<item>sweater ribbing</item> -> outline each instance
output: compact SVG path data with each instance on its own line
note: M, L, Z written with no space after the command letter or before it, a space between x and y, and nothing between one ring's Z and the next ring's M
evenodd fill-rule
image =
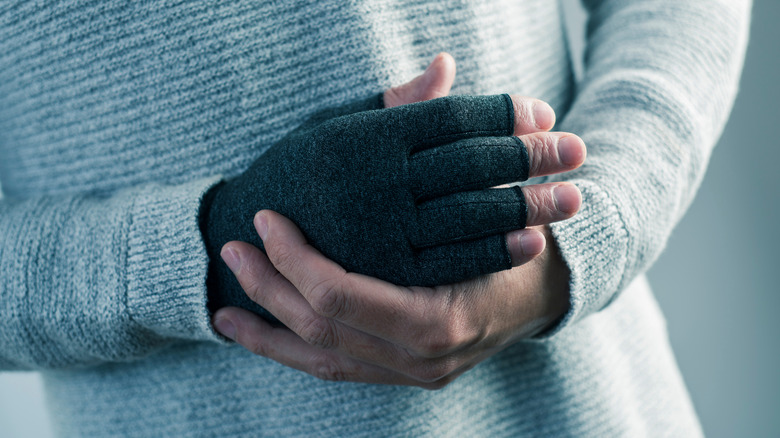
M575 93L557 2L542 0L485 2L361 1L220 2L172 1L133 2L72 0L55 3L7 1L0 4L0 178L4 195L0 207L0 368L43 370L54 421L63 436L387 435L490 436L689 436L701 434L668 345L662 319L642 277L691 200L734 97L746 40L750 1L609 0L584 2L592 13L584 82ZM443 391L323 382L220 342L209 325L205 302L206 259L196 218L201 195L221 177L235 177L268 147L317 110L363 98L417 75L435 54L446 49L459 61L454 94L518 93L547 100L558 113L562 128L580 134L589 148L588 161L579 171L562 176L577 183L583 192L583 212L552 228L572 275L572 310L547 339L520 343L476 367Z

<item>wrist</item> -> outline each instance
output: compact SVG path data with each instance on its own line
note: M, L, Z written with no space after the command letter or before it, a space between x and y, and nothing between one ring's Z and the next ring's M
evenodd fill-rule
M537 263L539 272L538 292L542 299L541 313L545 322L533 336L539 336L556 326L569 310L570 306L570 292L569 288L571 272L562 257L557 244L548 226L539 227L546 240L546 247L542 254L533 261Z
M219 293L219 271L216 264L221 261L214 257L219 253L219 248L217 248L209 226L209 219L213 205L221 187L226 183L223 181L210 188L202 197L199 212L199 226L206 251L209 257L206 279L207 301L207 305L211 314L224 305L222 298Z
M519 332L515 332L519 339L524 338L539 337L555 327L561 319L568 312L570 305L569 287L570 279L570 271L561 256L558 247L552 234L546 226L534 227L543 234L546 241L546 245L544 251L529 262L498 274L498 277L505 279L502 283L508 287L510 296L515 298L522 313L514 316L523 322Z

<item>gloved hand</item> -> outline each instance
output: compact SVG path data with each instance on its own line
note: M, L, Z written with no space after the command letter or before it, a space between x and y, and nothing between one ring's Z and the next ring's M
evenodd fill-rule
M512 267L504 233L525 227L527 208L520 187L490 188L501 184L524 180L528 178L529 159L525 146L514 134L513 103L508 95L489 96L453 96L381 110L381 96L360 103L319 114L275 144L242 175L214 188L203 201L202 224L211 263L209 275L210 307L239 306L269 317L268 313L250 300L219 256L221 247L230 240L240 240L264 248L251 222L256 211L268 209L281 213L299 226L311 244L348 271L358 272L401 285L429 286L452 283Z

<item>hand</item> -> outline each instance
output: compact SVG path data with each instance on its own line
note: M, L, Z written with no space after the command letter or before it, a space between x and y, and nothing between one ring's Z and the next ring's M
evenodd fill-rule
M253 212L269 208L291 218L302 230L311 244L349 271L365 273L397 284L430 286L451 283L510 268L539 253L544 243L539 234L532 231L519 232L513 240L526 245L522 260L514 260L503 233L570 217L579 207L579 193L573 185L561 183L519 187L492 188L501 184L574 169L582 162L585 150L581 140L572 134L539 132L550 128L555 118L549 106L532 98L501 96L454 96L387 109L350 111L327 110L328 118L316 117L271 147L239 177L213 189L204 201L204 234L209 255L214 264L209 273L210 306L236 305L262 313L263 309L248 300L228 268L218 260L221 246L232 239L250 242L262 249L263 245L251 228ZM379 101L378 97L366 101L369 107Z
M218 331L253 352L325 380L407 385L436 389L443 387L484 359L521 339L537 334L563 314L568 306L568 272L550 244L542 255L521 266L458 284L431 288L396 286L361 274L348 273L307 244L302 234L291 221L271 211L264 211L255 216L255 226L264 243L268 256L252 245L242 242L230 242L222 254L250 298L271 312L287 327L275 327L253 313L237 308L223 308L214 315L213 322Z
M323 379L413 385L429 388L441 388L481 361L520 339L535 335L556 321L568 308L568 271L545 227L533 227L509 233L507 242L515 268L454 285L431 288L403 288L361 275L349 274L306 244L295 224L272 212L264 212L254 221L265 234L266 248L279 270L256 247L240 242L230 242L221 251L250 297L276 314L290 328L274 327L251 313L235 308L224 308L215 314L214 323L219 331L254 352ZM385 92L386 105L402 104L447 94L454 78L454 63L448 55L440 55L422 75L406 85ZM551 129L555 116L546 104L531 99L516 99L516 111L527 121L516 134ZM577 189L560 203L573 213L580 205ZM575 161L584 161L584 148L580 141L573 149ZM551 205L535 201L535 207ZM552 143L546 152L555 151ZM534 103L539 109L534 115Z

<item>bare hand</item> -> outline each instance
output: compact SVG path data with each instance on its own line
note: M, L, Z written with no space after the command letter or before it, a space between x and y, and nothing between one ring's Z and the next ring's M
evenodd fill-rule
M309 245L293 222L276 213L264 210L255 217L255 225L264 243L268 257L255 247L243 242L233 242L227 245L223 255L249 297L267 309L289 328L272 326L259 316L240 308L223 308L214 315L216 329L252 352L326 380L408 385L432 389L441 388L481 361L519 340L540 332L564 312L568 305L568 271L550 250L522 266L458 284L431 288L395 286L377 279L345 271Z

